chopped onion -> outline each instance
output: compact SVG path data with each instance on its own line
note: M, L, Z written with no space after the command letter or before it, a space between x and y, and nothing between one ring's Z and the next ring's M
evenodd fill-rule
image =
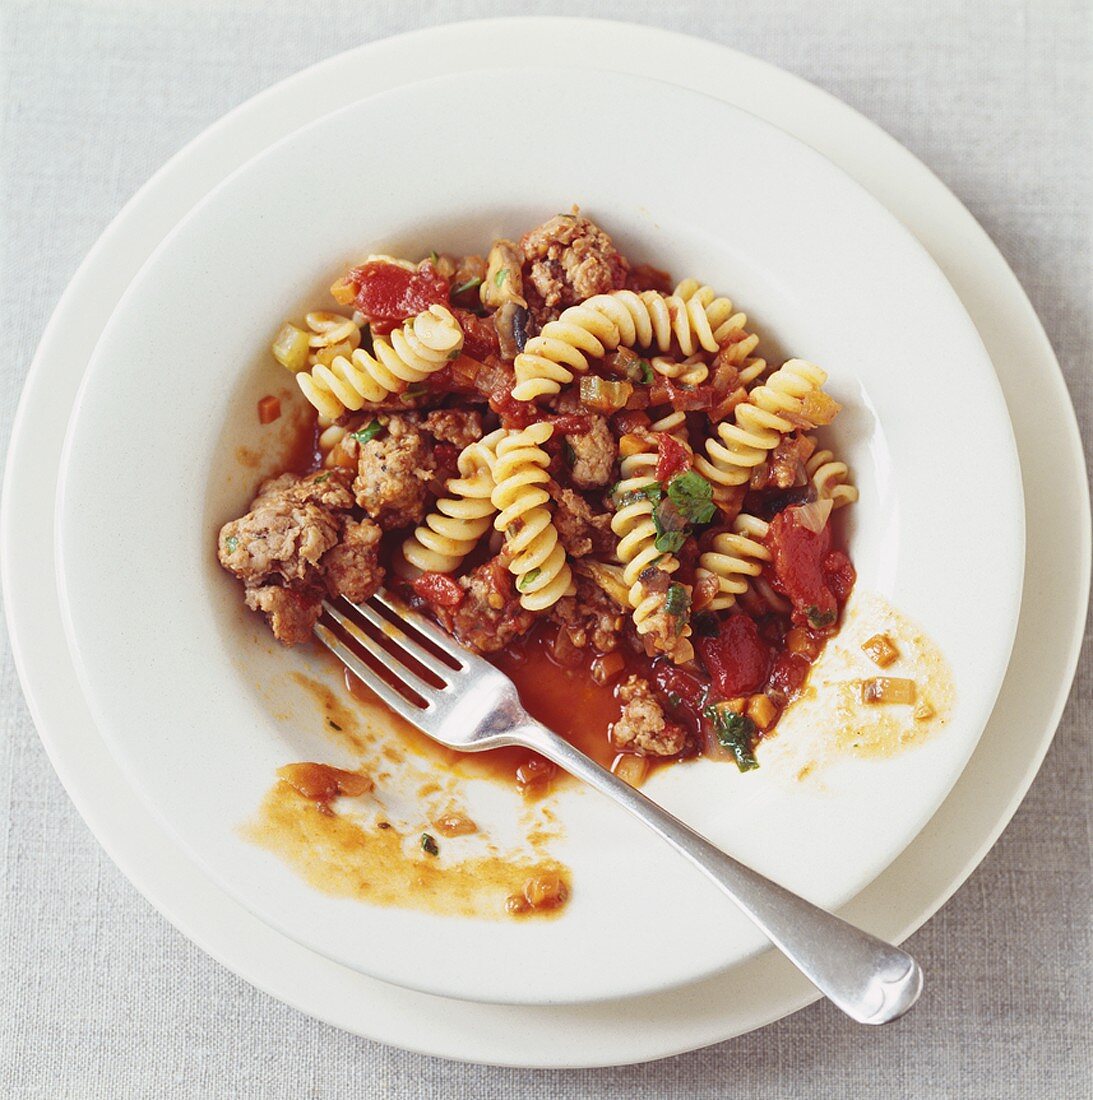
M598 376L585 375L580 382L580 400L585 407L602 412L613 412L625 407L633 391L632 383L625 381L611 381Z
M822 531L827 522L833 507L833 501L829 499L824 499L801 505L796 508L794 514L798 524L815 533Z
M861 689L862 702L870 705L889 704L901 704L910 705L915 703L916 695L916 686L915 681L903 678L887 677L878 677L862 682Z
M611 770L616 776L631 786L636 788L641 786L647 776L649 769L649 764L646 758L630 754L621 754L616 757Z

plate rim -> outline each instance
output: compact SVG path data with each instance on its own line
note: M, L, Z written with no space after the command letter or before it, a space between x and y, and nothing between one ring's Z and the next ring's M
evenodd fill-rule
M993 244L959 201L914 157L880 129L853 109L804 81L756 59L748 58L726 47L658 29L602 20L540 19L539 23L554 23L556 28L565 25L589 35L596 33L609 35L616 46L620 35L629 36L628 48L635 52L652 52L667 39L694 54L705 52L712 63L734 62L766 80L756 81L763 95L771 95L781 85L791 93L788 97L803 114L815 113L815 105L835 107L841 119L850 121L851 128L887 147L889 154L895 151L905 167L914 169L918 177L934 183L934 195L974 230L978 247L995 261L995 271L1009 283L1023 320L1046 359L1047 375L1062 401L1060 412L1071 458L1078 460L1073 471L1085 472L1074 413L1066 398L1065 383L1042 328L1015 278ZM524 19L502 19L438 27L412 32L348 51L290 77L243 104L222 118L171 159L130 202L114 220L80 266L46 329L13 424L11 456L15 456L21 446L34 394L32 380L44 346L55 337L65 310L72 308L75 291L107 245L123 234L124 224L164 177L172 166L192 152L192 159L197 159L197 153L207 154L211 139L219 137L232 120L261 109L289 85L293 85L318 71L324 73L330 68L356 58L364 51L389 48L391 44L413 39L419 44L433 36L444 36L473 27L478 34L484 26L527 24ZM1085 600L1082 600L1082 613L1076 620L1065 660L1059 670L1060 678L1038 748L1027 761L1021 777L1015 781L1007 804L947 888L929 900L925 912L918 912L904 931L908 932L922 923L959 887L996 840L1026 792L1046 752L1066 699L1080 647ZM26 654L13 627L19 615L9 599L6 606L16 663L29 703L48 753L84 818L98 819L93 808L86 805L75 776L69 775L55 744L43 728L40 710L25 664ZM762 1024L816 998L806 990L803 995L790 995L784 1004L766 1017L737 1028L734 1035ZM1080 591L1088 595L1089 534L1086 522L1077 549L1084 567L1079 578ZM699 1038L698 1042L666 1048L657 1053L646 1053L615 1058L615 1062L662 1056L726 1037L723 1031L720 1036ZM4 545L11 530L12 512L10 485L13 467L9 460L6 474L3 515L0 519L5 534ZM486 1059L504 1064L519 1065L535 1064L604 1065L604 1059L529 1063L527 1059L509 1056ZM243 967L236 967L197 931L184 929L189 936L231 968L241 973ZM360 1033L351 1020L337 1019L317 1008L304 1008L311 1014ZM251 982L269 990L282 999L302 1007L291 995L273 989L259 978L243 974ZM11 593L11 564L9 552L5 549L3 559L5 589ZM125 870L126 858L115 852L114 846L100 838L108 851ZM426 1049L410 1041L386 1038L410 1049ZM1082 516L1088 516L1088 498L1084 493L1080 495ZM177 915L168 918L178 925L186 924L185 919ZM148 895L154 892L146 880L140 888ZM167 904L154 901L166 916ZM460 1052L442 1051L447 1057L458 1057ZM138 874L131 877L137 885ZM752 89L748 95L760 94ZM720 79L715 73L710 79ZM729 94L722 90L721 98Z

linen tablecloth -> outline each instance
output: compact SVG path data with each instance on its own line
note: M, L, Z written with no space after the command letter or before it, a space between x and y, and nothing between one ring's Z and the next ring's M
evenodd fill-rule
M533 1072L460 1065L379 1046L317 1022L255 990L203 955L152 909L109 861L75 812L46 759L24 704L5 638L0 677L0 1094L15 1097L506 1097L985 1097L1087 1098L1093 1095L1093 1002L1090 995L1090 749L1092 656L1087 647L1072 699L1041 774L1007 832L967 884L909 944L931 978L917 1011L892 1027L864 1032L821 1003L765 1029L710 1049L641 1067L571 1072ZM1061 360L1088 441L1093 412L1093 249L1093 8L1082 0L849 3L582 1L534 5L535 14L599 15L658 25L727 43L807 78L872 117L936 171L985 225L1028 291ZM84 253L135 189L178 148L231 107L286 75L354 44L441 22L527 12L532 6L493 0L327 0L323 4L248 0L100 0L94 3L0 0L0 429L5 447L23 379L46 319Z

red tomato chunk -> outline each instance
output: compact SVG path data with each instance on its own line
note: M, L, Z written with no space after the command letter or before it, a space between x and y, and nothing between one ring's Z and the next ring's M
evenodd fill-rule
M716 692L723 698L732 698L758 691L766 682L771 666L771 649L761 638L756 622L747 614L735 614L721 621L717 635L700 637L696 640L696 648L711 677Z
M665 485L672 477L689 469L691 464L691 453L686 446L668 434L661 434L658 446L658 460L656 470L656 479Z
M771 551L774 586L789 598L793 606L793 622L820 630L830 630L836 623L840 604L845 600L855 580L855 571L844 553L830 550L830 528L827 524L817 533L798 522L799 506L790 506L772 519L766 543Z
M357 288L355 304L377 333L382 334L389 332L403 321L427 309L432 304L447 305L449 298L449 283L428 262L419 269L411 271L397 265L379 261L371 261L351 271L346 279Z
M438 606L449 608L457 607L463 601L465 594L464 590L449 576L435 572L424 572L412 582L412 587L418 595Z

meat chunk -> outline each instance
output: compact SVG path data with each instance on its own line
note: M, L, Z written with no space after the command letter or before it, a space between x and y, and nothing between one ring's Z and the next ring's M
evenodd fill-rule
M523 296L522 264L523 258L518 247L512 240L498 239L493 245L489 254L487 271L480 290L482 304L491 309L499 308L507 302L515 302L524 307L527 303Z
M557 487L554 493L554 523L564 547L571 557L580 558L592 553L608 553L614 549L615 539L610 529L611 516L608 512L596 513L585 499L573 489Z
M338 541L341 523L340 509L353 505L343 474L338 470L304 479L290 473L264 483L247 514L224 525L219 532L218 555L222 565L249 585L260 586L275 575L289 582L305 580L312 574L320 559Z
M625 286L629 265L617 250L606 233L575 208L572 214L558 215L526 234L521 240L521 249L530 267L529 280L548 308L565 307L597 294L606 293Z
M806 484L805 464L815 449L815 441L800 432L796 432L783 437L771 453L770 459L765 478L759 478L765 482L758 488L776 487L782 490Z
M602 589L588 578L578 575L576 579L577 591L575 597L562 597L551 610L551 616L565 631L571 643L578 649L584 649L590 646L598 653L606 653L618 648L620 633L626 621L626 612L604 593Z
M646 756L673 756L681 752L685 745L686 734L682 727L668 722L647 681L632 674L618 689L617 695L622 704L622 713L611 729L611 740L614 747L620 750Z
M344 597L353 602L361 602L373 594L382 582L385 571L379 562L379 547L382 531L378 525L368 520L359 522L347 521L339 542L324 554L318 565L328 592L332 598Z
M496 652L529 630L535 619L535 615L521 607L512 575L508 568L508 555L503 552L460 578L458 583L467 595L456 608L436 608L438 619L464 646L478 653Z
M583 489L600 488L611 482L615 463L618 456L618 446L604 416L590 416L590 429L586 432L566 435L565 439L567 446L566 454L570 465L570 475L575 485Z
M322 594L317 590L309 587L293 588L266 585L246 588L245 600L248 607L264 614L274 635L283 645L290 646L307 642L311 637L313 628L321 613L322 605Z
M643 600L653 595L659 596L659 603L654 611L643 619L641 639L648 656L666 655L678 665L694 658L694 647L687 637L692 601L692 588L688 585L671 581L668 575L655 567L650 567L639 576Z
M423 423L424 429L438 441L451 443L460 450L483 437L482 418L480 412L451 409L439 409L429 412Z
M359 447L358 470L353 486L357 504L384 529L404 527L419 522L425 514L428 497L428 484L435 470L435 459L418 425L407 417L392 416L385 432Z

